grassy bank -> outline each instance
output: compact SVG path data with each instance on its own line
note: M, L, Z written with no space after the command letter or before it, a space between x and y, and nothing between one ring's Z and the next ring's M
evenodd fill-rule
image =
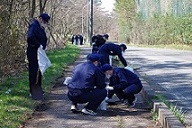
M34 108L37 104L37 102L33 101L29 96L28 76L28 72L22 72L24 73L17 75L19 76L13 77L7 78L7 79L0 83L0 127L5 128L15 128L20 126L24 120L26 120L33 113L34 109ZM71 63L78 57L80 50L76 47L73 45L69 45L64 49L49 51L48 54L47 54L52 63L52 66L48 69L47 70L44 75L45 79L43 81L43 86L44 90L47 90L52 87L52 85L56 78L57 78L62 75L64 69L67 65Z

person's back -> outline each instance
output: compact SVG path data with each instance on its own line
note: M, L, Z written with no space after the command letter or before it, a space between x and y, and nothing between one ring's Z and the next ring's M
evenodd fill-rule
M80 64L76 66L73 72L71 82L69 82L68 87L68 98L72 101L71 110L73 112L78 112L79 110L77 106L78 103L87 103L84 108L84 109L81 110L82 113L90 115L96 115L96 113L95 112L98 107L105 98L107 94L107 92L105 89L106 84L105 83L105 75L97 66L99 62L100 55L98 54L91 54L87 56L88 61Z
M105 64L109 64L110 63L109 60L109 55L117 55L120 60L125 67L127 66L127 63L122 54L123 50L126 50L121 46L123 46L122 44L120 45L112 43L106 43L102 45L99 49L99 54L103 55L102 56L101 65Z
M126 82L127 85L132 85L130 84L136 83L140 81L138 76L134 73L129 70L128 70L124 68L114 68L113 71L113 78L111 82L114 86L116 83L116 85L122 82L122 81ZM121 79L119 79L119 76L121 76Z
M121 50L120 46L116 44L109 42L110 43L106 43L101 46L99 50L99 53L104 54L112 55L116 55L121 54L122 51Z
M95 82L95 78L94 74L97 72L97 68L93 63L88 61L89 62L85 62L80 64L76 66L73 72L72 77L71 83L69 83L69 87L73 88L82 89L89 88L91 89L92 87L93 89L96 83Z
M41 27L39 23L35 18L30 25L27 33L27 38L28 48L34 48L39 49L37 48L41 45L42 45L44 50L46 47L47 39L46 34L44 28Z

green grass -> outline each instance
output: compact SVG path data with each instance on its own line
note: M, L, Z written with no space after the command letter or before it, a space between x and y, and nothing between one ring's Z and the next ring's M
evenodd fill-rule
M158 95L154 95L156 96L152 99L157 99L163 102L164 104L165 102L165 104L173 113L180 121L182 124L185 124L185 115L186 111L182 110L182 108L179 109L176 105L174 105L167 100L166 97L161 94L156 94ZM156 115L157 114L153 113L154 117L153 115L154 119L156 116Z
M28 72L24 72L22 73L16 77L10 77L6 79L2 82L0 84L0 127L5 128L15 128L21 126L24 121L28 118L30 117L33 112L35 107L38 103L32 100L29 96L28 76ZM75 60L78 56L80 52L80 51L76 46L72 45L66 45L68 46L64 49L49 51L47 54L50 60L51 60L52 66L48 68L44 75L45 79L43 79L43 87L45 90L49 90L56 79L62 75L64 71L64 68L69 64L75 61Z

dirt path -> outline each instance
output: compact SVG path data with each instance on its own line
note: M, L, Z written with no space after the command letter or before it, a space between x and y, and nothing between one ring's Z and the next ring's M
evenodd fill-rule
M137 95L138 100L135 108L128 108L125 106L121 105L117 105L109 106L108 104L108 108L107 111L98 111L96 116L92 116L84 115L80 113L76 114L71 113L70 108L70 102L67 97L67 88L66 86L62 84L64 77L62 77L58 79L56 84L55 84L54 88L52 88L51 92L46 95L46 99L45 103L47 104L48 108L47 110L40 112L35 111L32 117L32 118L27 121L24 127L25 128L160 128L160 126L156 124L156 122L152 120L152 115L147 107L140 94ZM71 70L73 66L85 60L87 54L90 53L90 48L81 46L82 51L81 55L74 64L71 65L64 71L65 77L71 75ZM80 105L80 108L83 108L83 105Z

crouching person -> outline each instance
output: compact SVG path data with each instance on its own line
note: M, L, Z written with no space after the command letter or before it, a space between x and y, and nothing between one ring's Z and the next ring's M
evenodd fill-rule
M72 76L72 78L68 85L68 98L72 101L71 110L71 111L75 113L80 111L77 107L77 104L80 103L87 103L86 105L81 111L83 114L92 115L96 115L96 112L95 112L98 107L105 98L107 96L107 92L105 88L106 84L105 83L105 75L97 66L99 62L100 56L99 54L91 54L87 56L87 62L84 62L77 65L74 69Z
M110 83L109 85L113 87L112 93L109 93L108 96L109 99L113 97L111 96L113 95L109 95L115 93L120 100L127 103L128 107L134 107L135 105L136 99L135 94L139 93L143 87L139 78L136 74L131 71L124 68L113 68L108 64L103 64L105 65L101 66L101 70L105 73L106 76L110 77Z

